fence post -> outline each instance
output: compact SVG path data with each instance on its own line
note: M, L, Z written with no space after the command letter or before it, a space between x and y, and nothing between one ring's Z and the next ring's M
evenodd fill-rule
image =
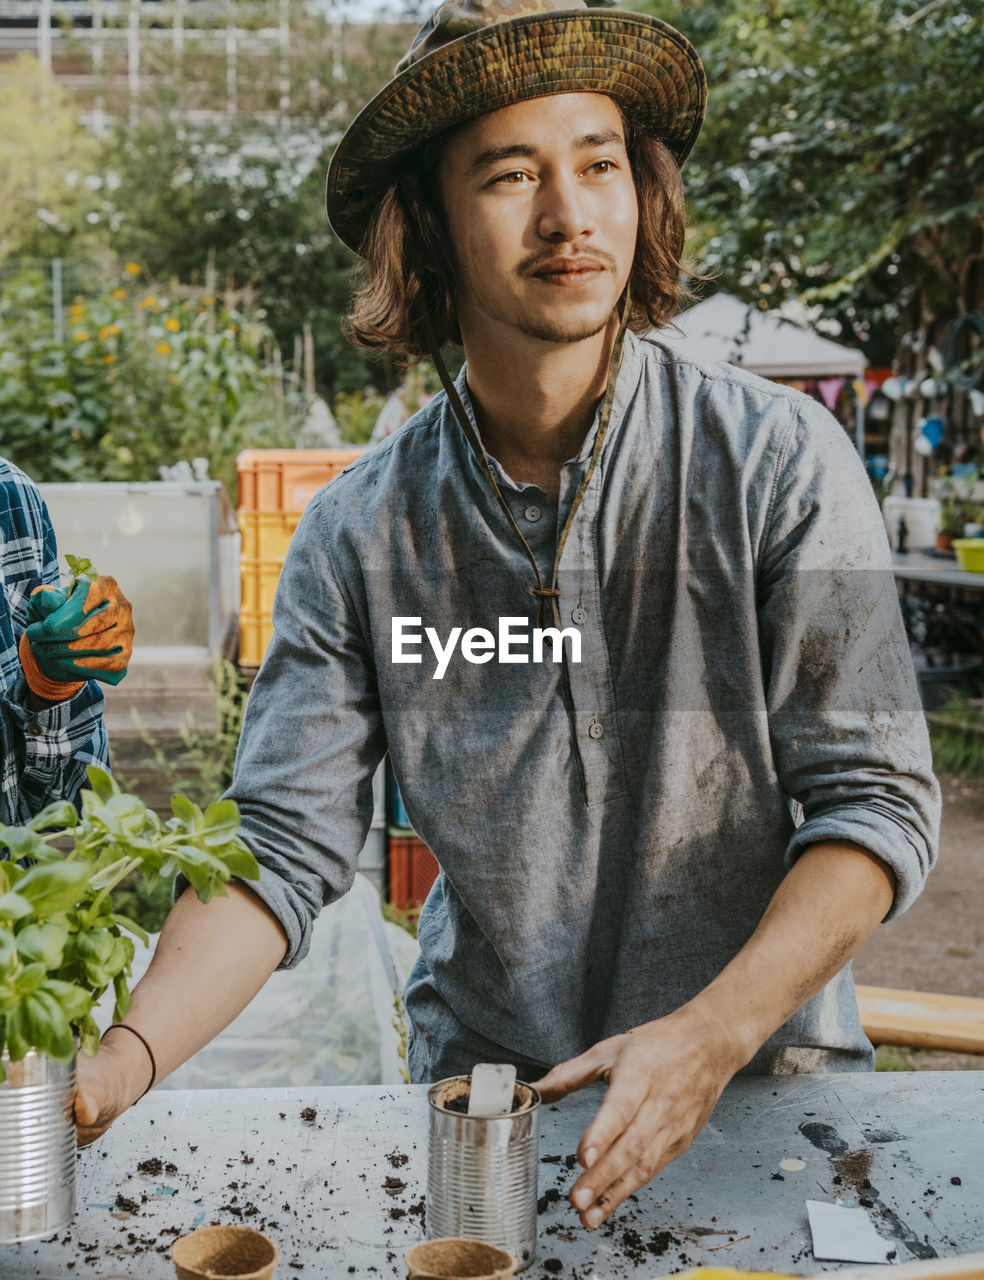
M56 343L61 343L64 337L63 320L63 300L62 259L54 258L51 264L51 280L54 335Z

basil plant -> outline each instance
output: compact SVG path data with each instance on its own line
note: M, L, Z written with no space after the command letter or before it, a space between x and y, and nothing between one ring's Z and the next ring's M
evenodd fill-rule
M0 827L0 1054L5 1048L11 1061L21 1061L32 1048L60 1062L73 1059L77 1041L84 1052L95 1054L100 1035L91 1010L111 983L115 991L114 1022L124 1018L131 1000L127 983L134 951L133 935L148 945L148 935L139 925L114 910L112 891L137 869L149 886L182 872L203 901L225 893L224 885L233 877L258 880L260 867L239 835L239 809L232 800L219 800L203 810L181 795L172 797L173 816L164 822L137 797L124 793L106 771L92 765L88 770L89 788L81 792L81 814L68 801L50 805L23 827ZM6 1077L0 1060L0 1082Z

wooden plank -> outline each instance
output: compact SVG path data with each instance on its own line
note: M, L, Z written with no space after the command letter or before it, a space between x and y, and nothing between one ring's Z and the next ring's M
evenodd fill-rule
M857 992L862 1025L872 1042L973 1053L984 1053L984 999L935 993L858 985Z

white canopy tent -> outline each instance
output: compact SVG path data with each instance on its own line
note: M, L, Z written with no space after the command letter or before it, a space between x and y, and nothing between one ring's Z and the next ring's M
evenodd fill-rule
M725 293L719 293L675 317L674 322L682 334L669 325L660 331L661 341L687 341L688 349L701 358L732 363L767 378L796 380L834 378L863 379L866 366L864 354L817 334L771 312L765 312L744 303ZM856 442L863 457L863 405L859 397L857 405Z

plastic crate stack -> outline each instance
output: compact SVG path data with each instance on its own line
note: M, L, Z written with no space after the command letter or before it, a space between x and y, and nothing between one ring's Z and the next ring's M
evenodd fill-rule
M260 449L243 451L237 459L239 493L238 520L242 540L240 564L239 664L244 668L258 668L273 634L272 609L277 583L290 539L307 504L314 494L360 456L362 448L327 450Z
M387 757L386 764L388 823L388 886L390 903L402 911L422 905L439 873L439 866L432 852L413 830L402 799L398 784Z

